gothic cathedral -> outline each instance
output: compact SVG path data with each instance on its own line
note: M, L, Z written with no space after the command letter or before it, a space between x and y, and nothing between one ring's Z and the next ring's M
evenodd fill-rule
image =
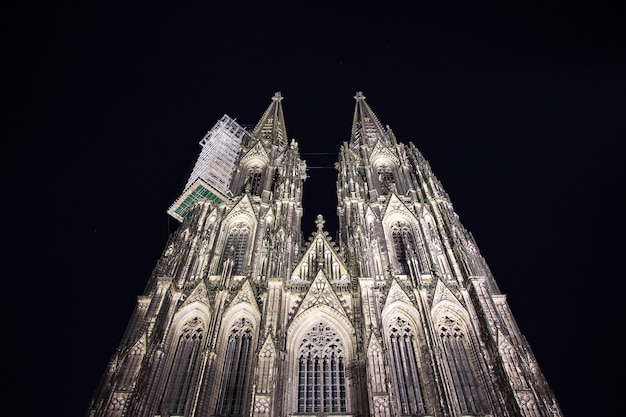
M306 241L301 233L302 197L307 168L295 140L287 140L281 94L277 92L255 128L245 128L225 114L200 142L202 149L183 192L167 212L181 223L169 240L137 304L126 331L88 407L87 417L193 417L234 416L270 417L337 416L384 417L417 416L562 417L561 410L473 238L461 224L449 198L414 143L399 143L390 128L381 124L361 92L357 93L350 140L341 144L337 168L338 234L334 241L324 229L324 218L318 215L316 229Z

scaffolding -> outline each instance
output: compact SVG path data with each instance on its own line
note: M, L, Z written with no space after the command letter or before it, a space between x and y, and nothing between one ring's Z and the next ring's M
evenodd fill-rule
M200 199L208 199L218 203L232 200L229 188L235 166L235 161L244 136L250 133L228 115L224 115L202 139L199 143L203 147L182 193L166 212L177 220L182 221L193 204Z

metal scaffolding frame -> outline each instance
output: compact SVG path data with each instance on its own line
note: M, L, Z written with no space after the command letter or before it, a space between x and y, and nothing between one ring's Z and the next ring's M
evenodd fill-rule
M208 199L218 202L231 200L231 194L229 188L235 166L235 161L244 136L250 133L233 119L225 114L203 138L200 142L202 149L183 192L170 207L167 213L181 222L191 206L199 199Z

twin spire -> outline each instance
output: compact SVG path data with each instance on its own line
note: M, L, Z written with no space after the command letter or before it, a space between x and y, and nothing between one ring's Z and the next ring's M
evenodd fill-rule
M229 188L238 151L245 138L251 134L228 115L224 115L199 143L203 148L183 192L166 212L181 222L190 208L198 199L208 199L218 203L232 199ZM389 130L384 128L365 100L363 92L357 92L355 96L356 101L350 141L355 149L365 144L371 146L377 143L389 144L395 141ZM279 151L287 150L288 138L282 106L283 95L278 91L272 97L272 101L255 127L251 135L257 140L277 146Z
M351 141L354 147L360 147L363 143L372 146L381 139L384 143L390 143L389 132L383 126L365 100L365 95L359 91L354 97L356 101L351 133ZM253 131L254 137L266 140L281 147L286 144L288 140L282 106L283 97L280 92L276 92L272 98L272 102L259 121Z

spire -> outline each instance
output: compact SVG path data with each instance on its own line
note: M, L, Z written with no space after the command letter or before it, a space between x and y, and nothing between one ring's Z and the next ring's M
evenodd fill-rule
M353 120L351 136L351 142L353 147L357 148L364 144L372 146L379 140L382 140L385 144L390 142L387 131L383 127L374 113L365 100L365 95L361 92L357 92L355 96L356 102Z
M288 138L286 130L281 102L283 98L280 92L276 92L272 98L272 102L271 103L259 121L254 129L253 134L256 138L267 140L274 144L278 145L280 149L284 148Z

